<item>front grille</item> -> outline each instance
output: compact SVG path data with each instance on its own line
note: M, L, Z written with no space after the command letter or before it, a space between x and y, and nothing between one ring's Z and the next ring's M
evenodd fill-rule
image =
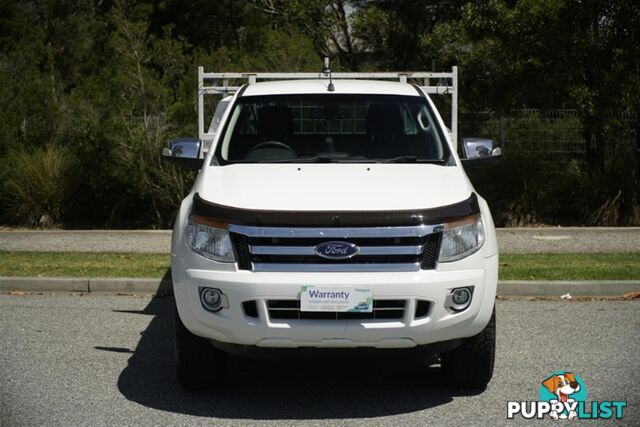
M334 228L297 228L248 226L230 225L229 229L234 247L239 269L258 271L414 271L421 269L435 269L442 236L441 227L437 226L376 227ZM316 247L321 244L334 241L356 245L359 251L349 259L326 258L316 254Z
M300 310L300 300L267 300L267 306L268 314L271 319L301 319L334 320L365 319L374 320L401 320L404 315L406 300L374 300L372 312L368 313L362 312L309 312Z

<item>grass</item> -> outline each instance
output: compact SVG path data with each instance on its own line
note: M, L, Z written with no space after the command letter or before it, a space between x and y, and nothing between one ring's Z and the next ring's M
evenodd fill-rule
M166 254L70 252L12 252L0 251L0 276L30 276L53 277L141 277L158 278L162 277L170 266L170 256Z
M0 251L0 276L82 277L143 277L158 278L163 276L169 268L170 258L165 254L109 253L49 252L12 252ZM500 255L500 280L640 280L640 252L619 254L520 254Z
M512 254L500 256L500 268L499 279L504 280L640 280L640 252L635 253L623 253L615 254L611 253L589 254Z

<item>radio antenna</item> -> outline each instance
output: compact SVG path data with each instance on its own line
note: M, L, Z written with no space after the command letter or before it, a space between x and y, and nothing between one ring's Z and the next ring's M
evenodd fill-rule
M331 92L335 91L335 88L332 82L332 78L330 66L329 59L330 58L326 57L324 59L324 65L321 71L321 74L325 74L324 75L329 77L329 84L327 88L328 91Z

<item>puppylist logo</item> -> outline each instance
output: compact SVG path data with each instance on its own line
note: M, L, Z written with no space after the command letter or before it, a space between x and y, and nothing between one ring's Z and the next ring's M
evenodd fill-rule
M518 414L527 419L541 419L546 416L555 420L565 419L569 420L580 419L623 419L623 409L628 406L626 401L595 401L587 402L587 389L579 375L572 372L558 371L549 376L541 383L539 393L539 401L522 402L514 401L507 401L507 418L512 419Z

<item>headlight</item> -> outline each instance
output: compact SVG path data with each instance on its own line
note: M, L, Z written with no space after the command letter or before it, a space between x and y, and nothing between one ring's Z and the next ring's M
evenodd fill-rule
M449 262L458 260L470 255L480 249L484 242L485 237L483 223L480 215L473 215L462 219L444 224L444 229L442 242L438 262Z
M207 258L221 262L234 262L235 260L231 241L226 224L216 222L200 216L193 215L189 217L185 235L187 245L194 251Z

